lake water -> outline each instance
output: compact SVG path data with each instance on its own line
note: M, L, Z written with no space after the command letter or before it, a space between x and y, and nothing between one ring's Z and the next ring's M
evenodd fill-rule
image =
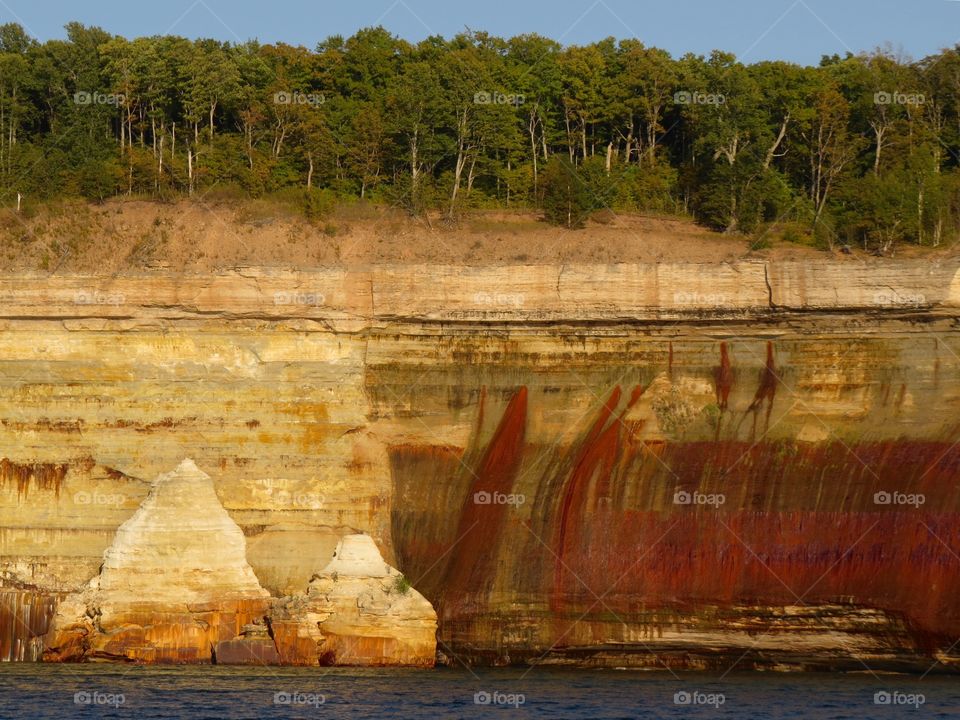
M141 666L4 664L0 669L0 718L189 718L216 720L228 718L487 718L587 718L599 720L637 718L723 717L750 718L809 718L960 717L960 678L939 677L802 674L730 674L726 676L681 673L678 679L668 673L606 670L504 669L474 671L441 669L431 671L328 668L154 667Z

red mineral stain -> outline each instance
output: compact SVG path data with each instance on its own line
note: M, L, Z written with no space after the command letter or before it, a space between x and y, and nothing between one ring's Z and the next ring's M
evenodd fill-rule
M580 536L589 517L588 507L592 488L597 482L609 488L609 476L617 460L620 436L620 418L615 418L613 422L609 422L620 402L621 388L616 386L576 451L569 474L561 488L561 499L554 532L554 589L552 600L554 604L562 603L569 575L573 575L573 581L577 582L575 569L568 573L569 566L566 560L570 553L571 547L581 541Z
M631 440L619 390L615 390L571 445L526 444L509 427L521 428L527 405L514 396L491 441L481 446L469 493L498 486L508 491L522 474L525 488L536 488L536 510L526 527L495 508L465 507L458 520L450 521L438 490L416 496L415 507L395 503L394 538L418 567L427 567L445 553L454 557L446 574L459 595L448 595L445 606L458 613L441 627L441 639L458 653L468 646L516 656L531 642L515 628L533 628L539 648L557 643L573 648L615 640L628 626L632 639L702 623L726 623L742 610L755 628L775 627L781 606L808 607L814 625L819 612L846 614L847 630L883 644L902 631L917 647L946 650L960 634L960 523L960 446L953 445L955 427L945 428L937 442L903 438L875 441L708 440L677 442ZM447 453L420 451L417 462L395 464L397 488L451 484L456 470ZM673 504L673 492L677 489L724 494L727 502L718 509ZM774 401L776 368L770 351L755 396L755 410ZM923 504L884 503L882 492L925 497ZM489 592L498 573L510 573L499 592ZM885 612L886 621L877 622L857 612ZM452 495L459 498L466 489L467 475ZM472 532L464 534L478 517L484 521Z
M773 343L768 341L765 367L761 372L758 387L748 411L755 414L762 404L766 401L765 429L768 429L772 407L776 392L778 380L774 358ZM756 424L754 420L754 432Z
M485 591L493 581L495 561L506 520L506 515L514 506L494 501L494 497L511 495L522 460L526 429L528 392L524 385L513 395L496 430L473 473L473 480L463 504L455 538L456 546L451 553L444 584L444 600L456 605L457 601L475 599ZM444 611L456 610L446 603Z
M630 398L628 403L627 410L632 409L636 403L642 396L646 389L641 385L637 385L633 390Z
M733 383L733 373L729 357L727 346L726 342L720 342L720 366L714 369L717 403L721 411L725 411L727 409L729 397Z

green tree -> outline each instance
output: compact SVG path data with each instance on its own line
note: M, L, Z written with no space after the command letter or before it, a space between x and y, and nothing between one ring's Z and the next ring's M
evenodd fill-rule
M544 170L542 183L544 195L543 206L546 220L552 224L564 226L569 229L582 228L589 214L593 210L594 202L589 190L579 175L576 166L568 158L561 156L554 156L548 163Z

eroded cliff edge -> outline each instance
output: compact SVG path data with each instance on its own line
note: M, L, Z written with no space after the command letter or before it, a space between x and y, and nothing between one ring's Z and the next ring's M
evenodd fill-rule
M147 496L152 478L190 456L208 472L226 511L246 537L246 557L261 586L274 598L302 591L331 560L339 540L363 532L438 610L442 647L450 660L695 667L823 667L942 670L956 662L951 646L960 631L957 414L958 401L957 263L823 263L473 268L388 267L307 273L248 269L202 277L8 277L0 283L0 548L10 635L1 639L7 657L37 658L53 607L94 578L119 529Z

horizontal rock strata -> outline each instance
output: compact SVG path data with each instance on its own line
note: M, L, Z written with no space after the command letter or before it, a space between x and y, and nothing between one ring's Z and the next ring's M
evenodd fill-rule
M90 278L27 276L0 279L0 617L3 622L0 647L10 659L35 659L56 605L97 578L128 578L113 587L130 600L145 587L172 603L165 587L136 586L121 558L133 558L123 527L152 492L150 479L191 456L209 477L214 495L243 537L245 561L268 596L199 598L185 613L224 630L214 635L191 631L178 641L197 661L316 662L403 657L416 665L429 655L418 640L396 645L376 623L390 577L359 576L335 588L324 572L342 538L363 533L434 608L446 658L497 664L543 661L606 666L809 668L954 670L960 625L960 491L957 487L960 392L957 264L837 261L696 265L463 268L389 267L310 272L245 269L211 276ZM131 647L165 649L143 618L116 612L123 633L109 646L90 642L97 625L89 616L77 652L127 658ZM336 593L349 584L373 595L368 614ZM171 575L193 592L205 586L184 567ZM163 558L146 556L144 567L163 567ZM330 607L349 620L330 625Z

